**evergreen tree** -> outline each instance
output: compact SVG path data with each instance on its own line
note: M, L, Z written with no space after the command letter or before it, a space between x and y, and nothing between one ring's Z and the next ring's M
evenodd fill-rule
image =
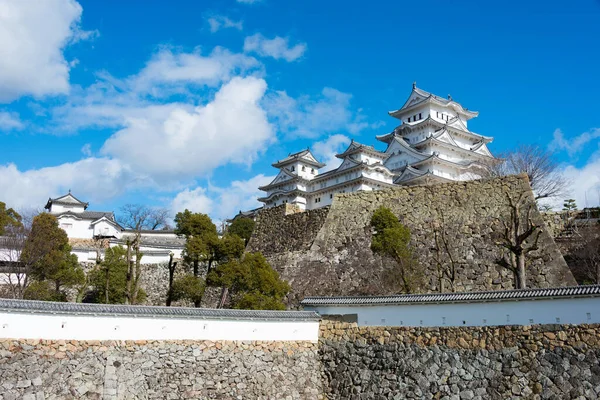
M230 234L234 234L238 236L243 239L246 245L250 239L255 225L255 221L251 218L244 217L240 217L233 220L230 226L228 227L227 232Z
M422 286L424 277L422 270L416 261L410 244L410 231L407 227L400 223L397 217L393 214L389 208L379 207L374 213L371 220L371 225L375 231L372 240L371 248L374 253L380 254L393 260L397 266L388 273L387 281L393 286L400 287L406 293L412 293Z
M22 227L22 218L16 211L11 208L6 209L6 204L0 201L0 236L4 235L7 231L7 228L15 228Z
M575 211L578 209L576 203L577 202L573 199L566 199L564 202L563 207L563 211L567 211L569 214L571 211Z
M209 280L220 286L226 287L231 295L231 307L238 309L271 310L285 310L284 299L290 289L288 283L280 279L279 275L268 263L261 253L248 253L241 260L233 259L217 267L209 276Z
M125 304L127 301L127 274L128 270L127 251L123 246L117 246L106 249L105 257L95 270L91 271L89 275L89 283L92 288L92 293L91 300L96 303L115 304ZM132 304L139 304L143 303L146 297L146 292L141 289L137 292L137 297L133 300Z
M34 282L25 290L24 297L30 299L66 301L65 288L81 285L85 282L85 275L78 263L77 257L71 253L71 247L68 242L68 237L65 231L59 227L55 217L46 212L34 217L30 233L24 246L21 256L23 264L30 264L30 277Z

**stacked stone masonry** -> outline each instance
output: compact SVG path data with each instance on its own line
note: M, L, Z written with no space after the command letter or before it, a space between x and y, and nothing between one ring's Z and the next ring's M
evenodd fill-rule
M26 400L77 399L300 399L318 399L321 392L318 365L317 344L306 342L261 342L159 341L106 341L102 342L84 341L8 340L0 340L0 400L22 399Z
M523 192L528 204L535 204L527 177L519 175L495 179L424 186L401 187L370 192L337 194L330 208L285 216L284 208L278 207L260 212L255 230L249 244L249 251L263 251L271 264L293 286L288 301L292 308L304 297L319 295L369 295L398 293L398 288L387 287L384 272L392 267L389 261L373 254L370 249L372 234L370 220L374 211L381 206L389 207L411 231L411 243L421 267L425 269L426 283L421 292L439 292L434 251L434 225L444 227L458 263L455 291L501 290L514 288L513 273L497 264L502 251L497 238L510 214L508 195L516 199ZM527 270L528 287L546 287L576 285L575 281L559 250L548 231L538 210L534 207L530 216L541 231L538 245L539 251L533 252Z
M600 325L548 325L492 327L424 328L357 327L353 324L330 320L321 324L320 355L323 371L323 387L327 399L475 399L600 399Z

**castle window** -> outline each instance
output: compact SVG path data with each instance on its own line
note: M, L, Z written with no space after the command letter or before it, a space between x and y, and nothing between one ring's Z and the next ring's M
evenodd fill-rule
M314 168L311 168L311 173L314 174L315 174L315 172Z
M422 119L422 113L419 113L419 120Z
M302 166L302 171L305 171L305 166Z
M410 116L407 121L408 122L410 122Z
M416 113L413 117L413 121L416 121L417 120L417 116Z
M333 194L330 194L330 199L334 198L333 197Z
M295 167L293 165L291 168L292 173L293 172L295 171Z

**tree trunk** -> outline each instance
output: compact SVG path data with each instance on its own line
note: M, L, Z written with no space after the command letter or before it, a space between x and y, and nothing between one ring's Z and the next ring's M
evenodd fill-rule
M526 289L526 285L525 266L525 255L526 254L522 253L517 255L517 264L518 288L521 289Z
M227 297L228 295L228 288L224 286L223 288L222 286L222 290L218 306L217 308L223 308L224 305Z
M199 261L196 259L193 264L193 275L196 277L200 276L199 275Z
M141 253L139 249L139 240L138 242L135 254L136 255L135 266L135 272L133 286L133 293L132 304L138 304L138 296L140 287L141 269Z
M127 245L127 257L128 267L126 281L126 297L125 295L126 304L132 304L132 286L133 266L133 262L131 258L131 244L128 240Z
M106 269L106 277L105 296L105 303L108 304L109 304L109 268L107 264Z
M172 290L174 278L175 267L177 263L173 264L173 255L171 252L169 259L168 269L169 273L169 283L166 302L166 306L171 306L172 300Z

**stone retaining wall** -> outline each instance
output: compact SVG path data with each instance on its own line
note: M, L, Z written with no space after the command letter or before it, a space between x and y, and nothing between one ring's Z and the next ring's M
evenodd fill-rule
M320 354L323 371L323 388L328 399L402 399L406 398L445 399L595 399L600 398L600 325L551 325L495 327L415 328L360 327L333 319L321 323Z
M265 256L284 252L308 250L311 246L326 218L330 207L302 212L293 212L288 203L280 206L262 210L259 215L253 234L248 244L247 251L251 252L256 251L261 251Z
M318 399L321 391L316 343L302 342L221 342L199 341L108 341L104 342L80 341L0 340L0 398L4 400L21 399L29 400L46 399L179 399L183 398L224 399Z
M251 251L262 251L270 263L293 287L288 301L293 308L303 297L319 295L357 295L394 294L399 292L400 287L391 285L388 276L394 267L393 263L374 254L370 249L372 234L370 220L374 211L381 206L389 207L411 231L412 245L427 279L420 292L436 292L440 291L435 253L434 226L443 227L449 239L454 258L459 260L454 291L502 290L515 288L513 273L497 264L502 251L497 237L504 229L501 222L510 216L507 194L517 199L524 191L526 201L534 207L531 214L532 221L540 227L539 251L533 253L527 269L527 287L549 287L575 285L575 281L561 254L536 207L527 177L521 175L487 180L448 183L429 186L400 187L376 191L335 195L331 208L290 215L286 215L276 208L260 212L250 245ZM441 258L447 260L448 256L441 252ZM445 291L451 291L448 282Z

